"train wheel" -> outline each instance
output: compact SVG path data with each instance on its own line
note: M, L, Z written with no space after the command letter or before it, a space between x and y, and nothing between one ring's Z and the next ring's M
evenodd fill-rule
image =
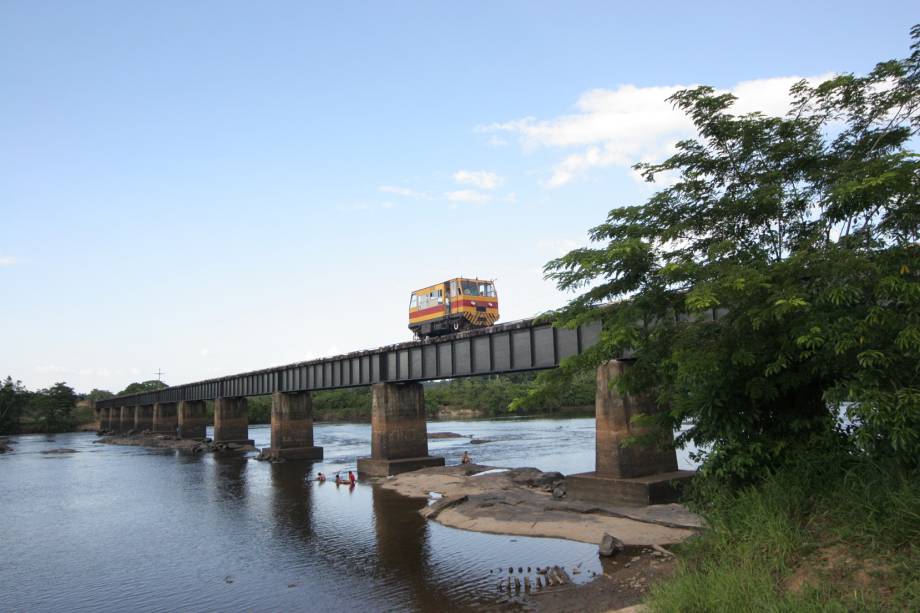
M461 322L457 321L452 324L452 326L454 331L458 331L460 328L460 323Z

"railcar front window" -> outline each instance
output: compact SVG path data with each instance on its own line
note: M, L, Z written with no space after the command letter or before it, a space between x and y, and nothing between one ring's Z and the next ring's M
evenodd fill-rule
M472 282L463 282L463 291L464 295L477 296L481 295L479 290L480 288L478 283Z

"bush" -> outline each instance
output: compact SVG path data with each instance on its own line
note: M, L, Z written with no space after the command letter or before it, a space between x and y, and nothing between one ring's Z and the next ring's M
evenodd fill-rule
M896 463L878 464L864 456L829 454L811 460L797 459L756 485L729 491L722 482L704 478L692 487L692 505L705 516L708 527L700 536L681 544L677 576L652 588L649 606L655 611L786 610L916 610L920 605L920 474L905 470Z

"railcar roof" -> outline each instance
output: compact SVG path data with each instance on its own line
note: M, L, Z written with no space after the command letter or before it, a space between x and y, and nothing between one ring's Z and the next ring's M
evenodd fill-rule
M479 283L488 283L493 284L494 282L488 279L471 278L463 277L455 277L442 282L423 287L416 290L412 291L412 295L423 291L428 290L452 281L471 281Z

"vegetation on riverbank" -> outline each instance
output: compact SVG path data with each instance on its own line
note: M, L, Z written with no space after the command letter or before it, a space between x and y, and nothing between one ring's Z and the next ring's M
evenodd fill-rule
M893 463L877 463L855 454L799 459L755 485L733 490L720 486L698 488L692 505L707 519L708 529L677 548L679 563L675 577L654 587L648 605L654 611L732 611L751 610L776 611L897 611L920 610L920 476Z
M0 434L12 434L36 432L63 432L75 429L86 416L87 407L77 407L79 398L72 388L63 383L57 383L52 387L31 392L20 382L8 377L0 383ZM90 407L90 420L92 411Z
M566 386L571 377L628 353L633 364L617 382L620 392L653 396L660 412L636 419L637 442L663 441L683 425L677 444L697 447L702 465L693 501L711 525L701 538L683 547L679 576L657 588L652 603L659 611L920 609L917 539L920 533L920 155L915 149L920 128L920 26L914 26L909 57L881 62L868 75L839 74L822 83L800 81L790 90L788 115L780 117L732 112L736 97L707 86L678 91L669 100L693 122L697 136L677 143L675 154L659 164L641 163L635 167L649 182L662 178L666 184L644 204L614 208L589 234L595 245L573 251L547 264L545 273L563 290L584 290L552 319L562 327L603 320L599 343L541 377L530 398Z

